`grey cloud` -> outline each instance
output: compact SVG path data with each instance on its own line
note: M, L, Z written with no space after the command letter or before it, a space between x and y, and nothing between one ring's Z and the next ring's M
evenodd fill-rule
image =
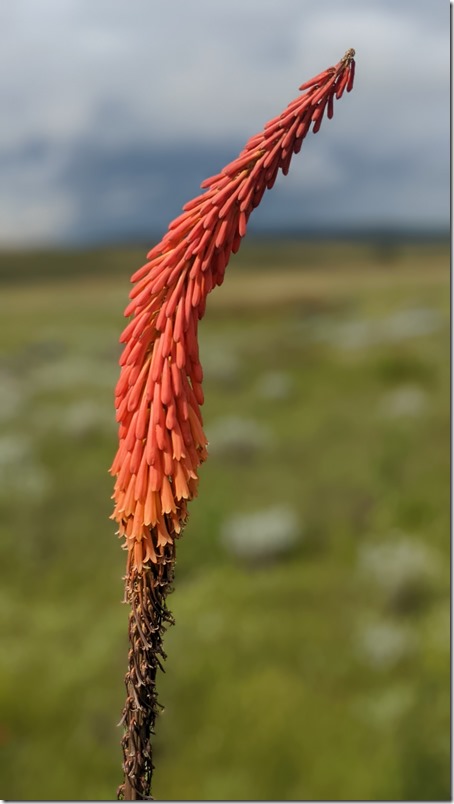
M227 4L203 0L96 0L41 0L38 4L19 0L0 6L0 91L4 113L0 135L0 242L29 242L46 239L134 236L156 224L161 229L197 189L201 179L235 156L245 140L297 94L297 84L339 58L347 47L355 46L359 57L355 91L340 102L333 122L324 124L314 143L308 138L290 173L256 211L257 226L300 225L300 209L307 225L342 223L366 225L391 219L406 226L447 225L449 178L449 6L442 0L263 0L232 0Z

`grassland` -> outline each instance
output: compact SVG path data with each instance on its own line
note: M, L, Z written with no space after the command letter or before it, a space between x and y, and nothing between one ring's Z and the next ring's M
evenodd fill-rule
M167 671L158 681L164 710L155 739L155 797L161 799L358 799L437 800L450 798L449 713L449 271L447 248L436 244L403 245L271 243L247 245L229 267L225 286L211 295L200 335L206 401L203 413L213 452L201 472L200 497L192 504L190 521L178 549L176 583L171 602L177 625L166 634ZM0 255L1 307L0 358L0 599L6 631L0 664L1 796L6 799L112 799L121 777L118 721L123 703L127 610L121 606L124 557L109 519L112 482L107 472L114 453L116 436L112 402L129 276L143 261L143 249L112 249L89 252ZM295 541L270 555L258 542L254 558L243 555L225 538L230 518L258 514L271 518L276 505L290 511L298 524Z

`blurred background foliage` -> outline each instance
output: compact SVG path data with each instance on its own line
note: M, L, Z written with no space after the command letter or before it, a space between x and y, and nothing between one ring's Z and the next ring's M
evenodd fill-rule
M449 709L449 255L445 241L248 241L229 267L224 287L211 295L200 333L205 395L204 416L211 454L201 472L200 497L191 504L189 525L178 547L175 591L169 601L177 623L166 635L166 674L159 677L160 701L166 706L156 733L154 796L159 799L360 799L437 800L450 798ZM121 605L124 557L110 521L112 481L107 471L117 445L113 399L129 276L143 262L144 247L0 254L2 328L0 335L0 542L2 577L0 594L6 634L0 665L1 796L18 799L112 799L121 780L120 721L127 647L127 609Z

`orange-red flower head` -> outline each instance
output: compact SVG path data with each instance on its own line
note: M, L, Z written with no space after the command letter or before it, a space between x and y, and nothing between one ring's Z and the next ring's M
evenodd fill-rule
M305 92L291 102L281 114L266 124L263 131L250 139L239 156L219 173L202 182L203 193L185 205L182 214L172 222L163 238L147 255L148 262L132 276L133 287L124 316L131 318L120 339L125 346L120 360L121 370L115 395L116 416L119 426L119 447L110 472L116 477L113 518L118 522L120 535L125 537L128 554L128 569L135 567L140 573L145 564L159 561L163 547L179 535L187 517L187 502L197 495L198 469L207 456L207 441L203 429L200 407L203 403L203 373L199 358L197 333L199 320L203 317L208 293L222 283L231 252L236 253L245 234L250 213L259 203L266 189L273 187L279 168L286 176L293 154L298 152L309 129L318 132L326 109L328 118L332 118L334 101L352 89L355 69L354 51L350 49L336 66L329 68L300 87Z

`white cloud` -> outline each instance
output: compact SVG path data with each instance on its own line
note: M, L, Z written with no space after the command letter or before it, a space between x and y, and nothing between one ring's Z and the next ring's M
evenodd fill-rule
M5 198L0 194L0 243L7 246L18 245L22 247L45 245L50 242L63 239L63 233L70 231L72 218L72 206L70 197L64 192L55 192L39 200L35 197L32 201L25 196L23 200L18 196Z

